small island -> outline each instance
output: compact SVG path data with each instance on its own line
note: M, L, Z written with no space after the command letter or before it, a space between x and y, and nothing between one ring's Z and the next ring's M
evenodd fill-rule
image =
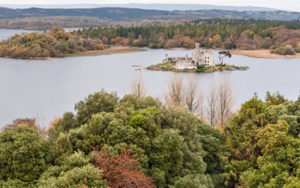
M154 65L147 67L148 70L159 71L164 71L183 72L206 73L225 71L246 70L249 68L244 66L228 65L224 63L224 58L227 57L231 58L232 54L228 51L220 51L219 53L219 57L220 63L215 63L215 59L214 57L213 50L209 49L204 49L200 48L200 44L196 42L196 45L191 57L190 58L187 54L186 57L170 57L166 56L162 63Z
M63 57L87 52L92 51L97 51L109 48L103 44L101 40L97 39L93 39L80 36L75 32L65 32L65 30L60 28L56 28L49 31L32 33L18 34L6 40L0 42L0 57L4 57L20 59L45 59L55 57Z

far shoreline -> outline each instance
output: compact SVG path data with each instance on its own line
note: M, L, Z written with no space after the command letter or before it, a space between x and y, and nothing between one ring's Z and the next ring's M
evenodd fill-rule
M103 50L97 50L81 52L73 54L67 54L63 56L55 57L33 57L25 59L20 58L6 57L0 57L3 58L15 59L24 60L49 60L57 58L75 57L96 56L107 55L122 54L127 53L142 52L146 51L150 49L151 51L151 48L136 47L126 46L109 46L109 47ZM239 55L253 58L268 59L295 59L300 58L300 52L295 55L288 55L284 56L284 55L275 54L271 53L271 50L267 49L251 50L247 50L233 49L235 50L230 50L231 54L235 55ZM170 48L168 49L164 49L167 50L190 50L186 48Z
M295 55L289 55L283 56L285 55L274 54L270 52L272 51L267 49L253 50L240 50L236 49L238 50L230 50L230 52L234 55L240 55L255 58L272 59L293 59L300 58L300 53L299 53Z
M300 58L300 53L298 53L295 55L283 55L271 53L271 50L269 49L248 50L247 50L236 49L232 50L228 50L234 55L239 55L253 58L268 59L295 59ZM168 48L165 50L191 50L187 48L177 47L179 48ZM213 49L219 51L225 50L227 49Z
M130 53L147 51L148 50L144 48L125 46L110 46L109 48L102 50L94 50L90 51L80 52L73 54L67 54L63 56L53 57L39 57L21 58L16 58L7 56L3 57L0 57L1 58L13 59L20 60L33 60L31 61L40 60L49 60L58 58L77 57L99 56L104 55L108 55L119 54Z
M144 48L135 47L125 46L112 46L108 48L103 50L98 50L82 52L74 54L71 54L64 57L72 57L89 56L95 56L104 55L121 54L126 53L139 52L148 51Z

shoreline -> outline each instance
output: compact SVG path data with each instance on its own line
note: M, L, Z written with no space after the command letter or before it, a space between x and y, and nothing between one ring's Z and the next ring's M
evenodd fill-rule
M75 57L94 56L108 55L119 54L130 53L147 51L147 48L136 47L124 46L110 46L109 48L102 50L97 50L82 52L77 53L73 54L68 54L63 56L55 57L35 57L24 59L20 58L6 57L1 57L4 58L16 59L25 60L49 60L57 58ZM229 51L234 55L239 55L253 58L272 59L295 59L300 58L300 52L295 55L287 55L287 56L276 54L271 53L271 50L266 49L254 50L243 50L235 49ZM172 48L168 49L164 49L167 50L188 50L190 49L182 48Z
M230 50L230 52L234 55L240 55L255 58L275 59L293 59L300 58L300 53L299 53L295 55L287 55L287 56L276 54L271 53L271 50L263 49L259 50Z
M49 60L59 58L76 57L93 56L110 55L115 54L119 54L130 53L147 51L147 49L135 47L123 46L113 46L103 50L97 50L82 52L77 53L73 54L68 54L63 56L53 57L39 57L21 58L16 58L7 56L5 57L0 57L3 58L13 59L20 60L33 60L31 61L40 60Z
M87 56L93 56L104 55L121 54L125 53L140 52L147 51L146 49L142 48L135 47L123 46L113 46L103 50L98 50L82 52L74 54L71 54L64 57L70 57Z

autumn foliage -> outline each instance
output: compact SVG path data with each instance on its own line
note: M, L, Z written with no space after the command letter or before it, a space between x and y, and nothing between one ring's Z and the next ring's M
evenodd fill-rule
M130 153L127 149L123 149L119 156L114 156L109 154L107 150L102 149L101 151L97 153L96 158L96 163L95 165L99 168L103 170L103 175L108 181L109 187L116 188L153 188L154 185L150 177L148 177L142 172L137 169L139 162L131 157Z
M95 39L84 38L74 33L67 32L63 29L59 28L55 28L49 31L36 33L27 33L19 35L15 35L8 39L0 42L0 57L7 57L23 59L41 58L56 57L62 57L68 55L94 50L101 50L106 49L101 40Z
M196 42L200 43L201 47L207 48L226 49L238 49L247 50L268 49L273 51L273 53L284 55L293 55L300 52L300 29L299 22L296 21L292 22L268 21L264 20L237 20L225 19L223 20L215 19L209 20L201 20L189 22L182 24L156 25L151 25L124 27L103 27L84 29L77 32L83 36L98 39L106 38L104 44L121 45L126 45L138 47L161 48L175 48L179 47L188 48L194 48Z

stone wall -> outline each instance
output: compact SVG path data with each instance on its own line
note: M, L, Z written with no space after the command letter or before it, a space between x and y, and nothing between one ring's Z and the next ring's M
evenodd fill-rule
M178 70L192 69L196 69L197 68L196 66L191 59L178 59L176 63L174 68Z

